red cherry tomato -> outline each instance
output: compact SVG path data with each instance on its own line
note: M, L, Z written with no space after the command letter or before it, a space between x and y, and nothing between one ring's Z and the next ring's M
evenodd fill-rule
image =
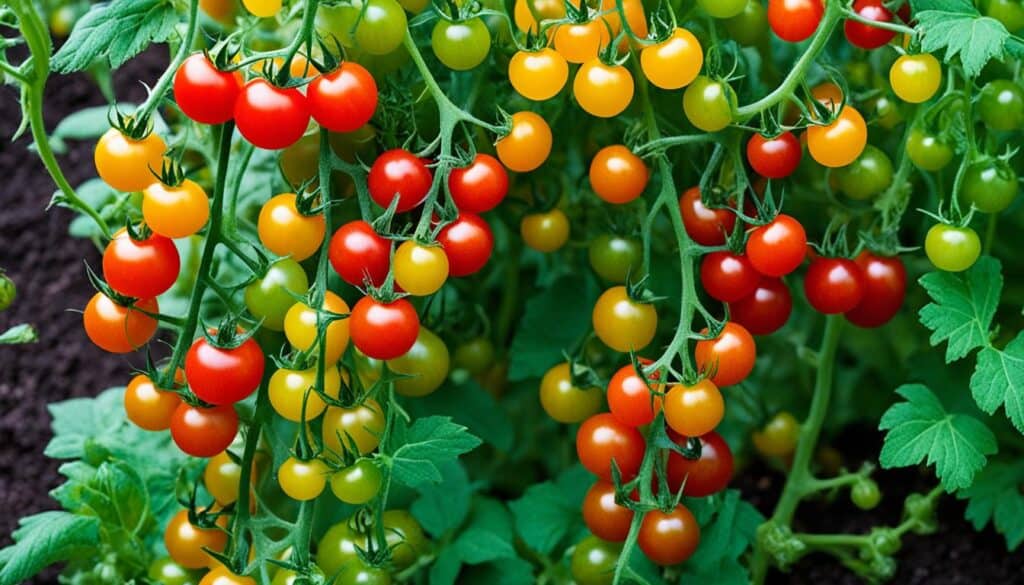
M682 486L684 495L691 497L702 497L723 491L733 476L734 464L732 452L728 445L717 432L711 432L700 437L701 451L699 459L692 460L670 451L666 468L666 477L669 489L676 494ZM689 439L669 430L669 437L679 445L685 447Z
M233 441L238 429L238 416L232 404L204 408L183 403L176 410L171 421L171 436L180 449L187 454L197 457L211 457L225 450Z
M754 268L763 275L778 277L788 274L797 268L802 262L807 252L807 241L805 229L796 219L784 214L780 214L768 224L757 227L749 236L746 246L747 255Z
M613 484L599 479L589 489L584 499L582 509L584 521L588 528L595 536L610 542L621 542L626 539L633 519L634 511L615 503L615 488Z
M656 564L663 566L675 565L683 562L693 554L699 544L700 536L699 526L693 514L683 505L679 504L673 511L666 513L659 510L650 511L645 514L641 523L638 538L639 547L650 560Z
M867 24L851 19L847 19L844 24L844 32L848 41L855 46L865 49L876 49L890 42L895 36L895 32ZM890 23L895 19L893 13L885 7L882 0L857 0L853 3L852 10L861 17L875 22Z
M867 328L880 326L888 322L900 309L904 301L906 290L906 270L902 261L897 257L888 257L878 256L868 251L864 251L855 259L864 276L864 297L860 304L845 313L846 319L857 326Z
M755 133L748 142L746 150L749 163L755 172L764 177L771 179L779 179L787 177L793 173L799 165L802 157L802 148L798 139L791 132L787 131L773 138L767 138L760 134Z
M344 281L354 286L363 286L366 279L374 286L380 287L386 279L390 264L391 242L378 234L369 223L361 220L354 220L340 227L333 235L329 245L328 256L333 267Z
M749 332L741 325L734 322L728 322L716 338L698 341L695 348L695 359L698 371L709 373L714 372L710 379L718 387L734 385L744 380L752 371L756 358L756 344ZM706 328L702 333L708 333Z
M811 36L817 28L822 18L824 11L824 6L822 0L769 0L767 10L768 21L773 32L783 40L794 43L803 41Z
M242 88L242 78L239 72L232 73L219 70L203 53L196 53L187 58L175 73L173 84L174 99L184 114L194 121L204 124L221 124L233 119L235 104Z
M180 269L180 258L176 247L170 239L153 233L144 240L133 240L126 230L120 230L108 244L103 255L103 273L108 285L117 292L128 297L141 298L155 297L167 291L177 279Z
M699 188L693 187L683 193L679 201L682 218L686 232L697 243L706 246L715 246L724 244L727 236L732 230L737 217L728 209L710 209L703 204L700 193Z
M370 170L367 178L370 195L379 206L388 208L397 194L398 198L397 212L409 211L422 203L430 191L433 177L431 172L424 161L404 149L393 149L384 152L376 159Z
M309 124L310 115L305 96L296 88L277 88L264 79L258 77L245 85L235 104L234 117L239 131L252 145L269 150L281 149L296 143L305 132Z
M636 428L623 424L609 413L600 413L589 418L581 424L576 436L576 446L578 455L583 466L603 480L612 482L612 459L617 463L623 482L635 477L641 465L645 448L644 438Z
M810 305L816 310L825 314L843 313L857 307L864 297L866 285L862 270L853 260L842 258L818 257L811 262L804 280L804 290Z
M767 335L775 332L787 322L792 310L792 296L787 286L781 279L764 277L760 281L754 292L746 297L729 304L730 318L735 322L743 326L753 335Z
M186 354L184 370L189 386L196 396L205 402L216 405L231 405L245 398L258 388L262 379L265 363L263 351L255 340L251 338L247 339L237 347L229 349L215 347L204 337L196 340Z
M607 390L607 399L611 413L619 421L632 427L650 424L662 407L662 397L656 394L652 394L644 380L636 371L633 364L627 364L618 370L610 380ZM656 391L663 391L663 384L658 384L650 381L658 378L657 372L649 378L650 387ZM640 359L641 364L651 364L650 360Z
M494 245L493 235L489 224L482 218L476 214L461 212L457 218L442 229L437 238L438 243L443 247L449 261L449 274L456 277L465 276L475 273L485 266L491 255Z
M746 297L753 293L761 279L761 275L745 256L725 251L718 251L707 254L702 261L700 273L701 281L705 290L711 297L724 302L733 302Z
M378 104L378 89L373 77L363 66L351 61L345 61L335 71L318 76L311 81L307 87L306 98L311 115L321 126L335 132L351 132L363 127L372 117Z
M351 339L356 348L368 357L381 360L393 359L403 355L415 344L420 328L419 317L413 305L403 298L387 304L367 296L359 300L353 307L349 317Z
M449 178L449 188L454 202L460 211L478 214L489 211L501 203L509 190L509 180L506 168L495 158L487 154L477 154L472 163L465 167L452 169Z

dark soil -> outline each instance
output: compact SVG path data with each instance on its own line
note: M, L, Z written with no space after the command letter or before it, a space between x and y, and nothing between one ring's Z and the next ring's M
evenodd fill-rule
M76 396L91 396L110 386L124 384L133 365L141 362L139 356L114 356L96 349L83 334L78 312L92 294L82 260L98 267L99 255L89 242L70 238L66 229L73 214L63 209L44 210L55 187L36 156L27 150L29 139L6 142L17 126L17 97L10 88L0 89L0 173L4 178L4 203L0 216L0 265L17 284L20 295L11 309L0 315L0 329L27 321L39 328L40 343L26 346L0 346L0 546L6 545L19 517L55 507L47 492L58 484L57 463L42 456L50 434L46 404ZM934 536L907 536L898 557L900 569L893 583L930 585L1005 584L1024 582L1024 551L1007 555L1003 538L989 529L977 534L963 519L964 504L945 496L939 509L940 529ZM877 475L885 497L881 506L870 512L858 511L842 495L832 502L806 502L798 515L797 530L821 532L865 532L875 525L898 524L903 498L913 491L926 491L935 483L929 476L906 470ZM95 86L82 74L51 80L45 111L48 127L52 129L63 116L80 108L105 103ZM773 584L854 585L863 582L828 556L810 556L797 565L791 573L772 575ZM119 100L140 101L145 95L139 80L153 84L167 62L165 51L161 46L128 63L115 77ZM761 466L746 470L738 481L744 494L768 515L781 489L782 476ZM94 175L91 144L75 142L61 162L73 185ZM878 434L863 429L839 439L837 446L864 456L877 455ZM51 571L34 582L57 582Z

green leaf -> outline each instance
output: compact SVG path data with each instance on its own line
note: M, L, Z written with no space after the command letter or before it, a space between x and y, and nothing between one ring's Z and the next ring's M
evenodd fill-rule
M447 461L438 465L444 480L438 484L429 484L420 488L420 497L411 504L410 510L426 531L437 538L461 525L465 520L469 512L472 491L467 473L462 465L456 461Z
M577 465L563 472L555 481L536 484L527 489L521 498L510 503L517 531L523 540L529 547L542 554L547 554L553 551L566 536L575 534L581 527L580 506L591 481L589 475L582 467Z
M163 0L113 0L107 3L96 4L77 23L67 41L52 59L51 66L56 72L67 73L85 70L97 59L105 58L114 69L144 50L151 42L164 42L170 37L179 19L173 3Z
M500 559L514 558L516 554L513 543L512 521L507 511L499 501L488 499L477 500L468 527L459 536L453 544L463 562L470 564L479 564Z
M430 585L452 585L455 583L462 565L462 561L458 552L452 546L442 547L440 554L431 566L429 573L429 581Z
M979 351L976 368L970 382L972 394L979 407L990 415L1001 406L1005 407L1006 414L1018 431L1024 432L1024 332L1022 332L1002 350L990 346Z
M501 451L509 451L514 446L515 434L511 421L504 407L495 400L493 396L471 378L460 384L446 383L438 391L426 396L407 402L407 410L416 418L434 414L446 414L451 416L453 421L467 427L470 432Z
M525 559L517 558L503 558L468 569L464 578L464 583L485 583L489 585L531 585L537 582L533 574L533 565Z
M717 585L748 585L751 581L747 569L736 559L725 558L713 564L705 565L688 562L687 567L694 566L686 572L680 582L691 583L713 583Z
M996 531L1004 535L1008 551L1015 551L1024 541L1024 496L1019 488L1024 482L1024 462L1020 461L1010 462L994 461L979 472L972 485L958 493L958 498L969 500L965 512L965 518L970 521L976 530L982 530L989 522L993 522Z
M958 58L968 77L976 77L991 58L1002 58L1010 35L1002 23L992 18L981 16L972 4L966 0L938 0L931 2L915 2L919 7L914 13L922 50L929 53L945 50L944 60L949 64Z
M989 331L993 317L998 306L1002 285L1000 261L990 257L983 257L967 272L959 274L943 272L934 272L924 275L919 281L934 301L920 310L920 322L933 331L930 341L933 346L948 341L946 356L947 363L963 358L973 349L988 345Z
M99 535L99 522L96 518L79 516L64 511L50 511L23 518L20 522L20 526L13 534L14 544L0 551L0 585L14 585L22 583L48 565L69 558L78 547L95 546Z
M920 384L907 384L895 391L908 401L892 405L882 418L878 429L887 431L880 456L880 462L883 468L917 465L923 461L936 467L936 474L946 491L950 492L970 486L976 473L985 466L988 456L998 451L995 436L981 421L967 415L947 413L942 404L930 389Z
M0 345L9 345L33 343L38 341L38 333L30 324L21 324L12 327L0 334Z
M740 493L736 490L727 490L710 524L702 527L700 543L689 563L696 567L716 566L724 561L735 560L745 551L756 536L756 530L766 519L750 504L740 498Z
M430 483L440 483L443 478L438 467L440 463L455 459L460 455L470 451L482 443L480 439L470 434L466 428L453 422L447 417L434 416L416 420L411 427L406 427L402 424L396 424L392 443L399 446L394 451L392 462L392 472L395 480L410 487L416 487Z
M574 276L563 276L546 289L541 291L527 301L524 313L510 349L509 380L515 381L540 377L554 364L564 360L562 352L579 342L580 332L590 329L592 308L597 298L597 290L591 279Z

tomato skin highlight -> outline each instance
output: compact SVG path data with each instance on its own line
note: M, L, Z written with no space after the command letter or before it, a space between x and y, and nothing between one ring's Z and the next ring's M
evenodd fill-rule
M810 37L816 30L824 14L824 6L822 0L768 0L767 17L772 31L782 40L793 43L800 42Z
M606 395L610 411L615 418L624 424L634 427L650 424L662 408L663 399L660 395L652 394L644 380L636 371L633 364L627 364L616 371L609 382ZM649 379L651 389L660 392L664 392L664 384L657 383L657 373ZM652 362L641 359L640 363L644 366Z
M307 88L306 99L310 114L319 125L334 132L353 132L369 122L376 110L378 103L378 89L374 78L363 66L351 61L345 61L334 71L320 75L310 82Z
M460 212L456 219L443 228L437 237L437 242L442 246L449 260L449 275L457 277L467 276L477 272L485 266L490 258L494 247L494 238L490 227L486 220L475 214Z
M453 200L460 211L479 214L492 210L505 198L509 189L509 177L504 167L495 157L479 152L469 166L452 169L449 176L449 188Z
M743 326L753 335L767 335L773 333L786 324L792 311L792 296L787 286L781 279L765 277L761 279L754 292L744 298L729 304L729 313L732 320Z
M700 540L700 531L698 523L691 512L680 503L673 511L666 513L659 510L653 510L646 513L641 523L638 538L639 547L650 560L656 564L663 566L675 565L683 562L695 552Z
M806 232L801 224L791 216L781 214L769 223L758 227L750 234L746 246L747 257L756 270L765 276L780 277L792 272L803 262L807 248Z
M175 102L186 116L199 123L210 125L221 124L231 120L234 115L235 103L242 89L242 74L220 71L203 53L196 53L187 58L176 71L173 82L173 90Z
M176 410L171 422L171 436L178 447L187 454L196 457L211 457L227 449L233 441L238 429L239 419L233 405L224 405L205 408L190 405L183 402Z
M152 431L160 431L169 429L174 412L181 403L180 397L174 391L157 388L153 381L146 374L139 374L132 378L126 388L124 398L124 405L127 418L135 425L145 430Z
M774 179L779 179L787 177L797 170L802 158L802 148L799 141L791 132L787 131L773 138L769 138L757 133L753 134L747 144L746 151L748 160L753 170L765 178Z
M684 192L679 201L680 208L685 230L690 237L699 244L706 246L717 246L725 243L727 235L733 230L736 220L735 214L726 209L712 209L704 206L698 186L692 187Z
M854 261L844 258L832 258L818 257L811 262L804 280L804 290L809 303L815 310L824 314L837 314L851 310L860 304L865 294L865 285L863 272Z
M362 220L354 220L340 227L332 236L328 252L329 259L333 268L345 282L354 286L363 286L365 278L374 286L381 286L385 281L390 265L391 242L377 234L370 224Z
M725 251L716 251L706 255L702 261L700 271L700 278L706 292L715 299L724 302L734 302L746 297L753 293L761 279L761 275L745 256Z
M674 452L669 453L666 469L668 487L674 494L682 487L684 495L691 497L703 497L720 492L727 487L733 475L734 467L734 459L730 448L723 438L716 432L713 431L699 437L701 445L701 454L699 459L695 460L688 459ZM686 437L670 432L669 436L678 445L685 447L688 441Z
M171 288L177 279L180 271L180 259L177 249L171 240L157 234L152 234L144 240L135 240L129 236L128 231L121 229L108 244L103 255L103 273L108 285L117 292L125 296L139 298L156 297Z
M111 353L127 353L137 350L151 339L157 328L157 320L141 312L159 313L159 307L156 298L139 299L132 308L120 305L99 291L89 301L83 313L83 324L87 335L91 341L99 347Z
M608 482L612 481L611 469L612 459L616 462L624 482L636 476L641 464L645 447L644 438L638 430L622 423L609 413L602 413L590 417L581 424L576 436L576 446L578 455L582 464L587 470Z
M384 152L374 161L367 178L370 195L379 206L386 209L390 206L394 198L398 197L396 212L409 211L422 203L429 193L433 179L432 173L425 162L404 149L393 149Z
M906 268L898 256L889 257L879 256L865 250L855 260L864 275L864 297L860 304L845 313L846 319L855 325L864 328L878 327L890 321L903 305L906 291Z
M585 496L582 507L582 515L587 528L597 537L610 542L622 542L626 540L634 514L632 510L619 505L615 501L615 486L610 482L599 480L590 487Z
M349 317L351 338L354 345L368 357L385 360L396 358L406 353L415 344L420 328L419 316L410 302L402 298L390 303L383 303L368 296L359 300L353 307Z
M263 78L248 81L235 104L234 116L239 132L254 146L268 150L282 149L298 141L306 131L310 120L310 115L305 96L295 88L284 89L275 87ZM273 125L267 122L273 120Z
M751 335L743 326L733 322L727 322L718 337L708 340L701 340L697 342L694 355L698 371L703 372L715 372L709 379L718 387L734 385L744 380L753 369L756 358L756 345ZM706 328L702 333L708 333Z

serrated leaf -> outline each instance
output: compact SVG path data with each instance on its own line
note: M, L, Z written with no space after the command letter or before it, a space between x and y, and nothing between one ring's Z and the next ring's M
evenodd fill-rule
M464 562L470 564L478 564L499 559L511 558L515 556L515 551L512 543L491 531L481 528L469 528L458 537L453 545Z
M447 461L438 465L444 480L438 484L428 484L420 489L420 497L411 504L410 511L428 533L437 538L461 525L465 520L469 512L472 491L467 474L463 466L456 461Z
M0 334L0 345L9 345L33 343L38 341L38 333L30 324L21 324L12 327Z
M50 511L21 519L19 528L13 533L15 544L0 551L0 585L14 585L22 583L48 565L69 558L78 547L95 546L99 535L99 519L80 516L61 511Z
M508 451L514 446L515 434L511 420L503 406L474 380L470 379L460 384L446 383L436 392L409 402L407 409L416 418L433 414L449 414L456 423L464 425L475 435L502 451Z
M976 473L985 466L988 456L998 451L995 436L981 421L967 415L947 413L942 404L930 389L920 384L907 384L895 391L908 401L895 404L885 412L879 426L879 430L887 430L879 460L883 468L910 466L924 463L935 466L936 474L946 491L950 492L970 486Z
M50 64L56 72L67 73L85 70L97 59L105 58L113 68L117 68L146 48L150 43L167 41L179 19L173 3L163 0L112 0L111 2L94 5L76 24L68 40L54 56Z
M1006 414L1018 431L1024 432L1024 332L1022 332L1002 350L987 346L979 352L976 367L970 382L972 395L979 407L988 414L994 413L1000 406L1004 407Z
M970 521L976 530L981 530L992 521L997 532L1004 535L1008 551L1015 551L1024 540L1024 496L1019 488L1024 482L1024 461L1010 462L994 461L979 472L972 485L958 493L958 498L969 500L965 512L965 518Z
M531 548L542 554L549 554L568 535L574 534L581 524L579 508L591 481L585 470L580 466L575 466L560 474L556 481L536 484L527 489L523 496L509 504L515 520L516 530L525 543Z
M971 269L961 274L934 272L922 276L919 281L934 301L922 308L919 314L921 323L933 331L929 341L933 346L947 340L946 363L960 359L976 348L987 345L992 320L998 305L1002 287L1001 267L999 261L990 257L984 257L979 259Z
M700 543L690 562L694 567L716 566L722 562L738 558L755 538L757 529L766 519L750 504L740 498L740 493L736 490L727 490L710 524L702 528Z
M930 53L945 50L944 59L948 64L958 59L968 77L976 77L990 59L1004 56L1006 42L1011 36L1002 23L992 18L981 16L970 2L963 0L945 0L933 2L917 2L922 6L914 12L914 17L917 22L922 51Z
M394 451L392 458L392 473L395 480L410 487L416 487L430 483L438 483L443 479L438 466L442 462L452 460L480 445L481 441L462 426L454 423L447 417L433 416L416 420L411 427L406 428L400 424L395 427L394 444L399 445Z
M590 329L592 307L597 297L597 289L589 278L582 279L577 276L564 276L529 299L510 349L509 379L515 381L540 377L554 364L564 360L562 352L579 342L580 332Z

